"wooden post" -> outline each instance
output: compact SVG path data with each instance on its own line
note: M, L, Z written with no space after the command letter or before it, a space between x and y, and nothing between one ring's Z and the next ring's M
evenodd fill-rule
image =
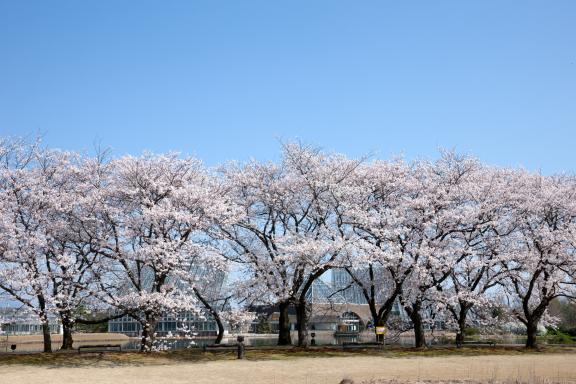
M237 339L238 344L237 345L237 359L243 359L244 357L245 351L244 340L244 336L238 336Z

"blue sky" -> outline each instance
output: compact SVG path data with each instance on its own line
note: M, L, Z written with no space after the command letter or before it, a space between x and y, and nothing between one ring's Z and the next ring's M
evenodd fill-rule
M67 149L90 149L95 141L113 148L115 154L176 150L197 155L211 165L231 159L273 159L279 151L278 140L297 139L354 156L371 152L382 158L404 153L408 158L434 156L439 146L473 154L492 164L522 166L547 172L576 171L576 0L536 1L439 1L267 1L24 1L0 0L0 133L16 135L43 133L49 146Z

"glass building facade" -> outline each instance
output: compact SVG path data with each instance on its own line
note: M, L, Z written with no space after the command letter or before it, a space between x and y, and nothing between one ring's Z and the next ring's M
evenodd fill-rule
M0 334L9 335L26 335L43 334L42 325L36 315L25 310L14 308L0 308ZM61 328L59 320L56 316L50 315L48 319L49 321L50 333L55 334L61 333Z
M165 336L170 333L175 335L190 332L199 336L215 336L217 333L217 325L214 319L208 315L200 315L189 312L186 312L180 315L164 314L156 326L156 332L158 336ZM140 335L141 329L140 323L127 315L118 319L110 320L108 324L108 331L112 333L121 333L132 337Z
M167 313L163 314L156 327L156 334L161 337L170 334L182 334L190 332L199 336L215 336L217 333L217 323L209 313L205 313L184 312L179 314ZM203 265L191 265L189 272L191 280L197 281L197 287L206 298L219 297L226 278L226 274L219 270ZM132 337L139 336L141 332L141 326L139 322L131 317L127 315L120 318L108 321L108 331L112 333L122 333ZM153 275L151 274L146 277L144 285L152 285ZM176 281L175 284L180 288L185 289L184 282Z
M332 270L332 288L336 291L340 291L340 293L344 298L347 303L354 304L368 304L360 288L357 284L354 284L352 279L345 269L340 268Z

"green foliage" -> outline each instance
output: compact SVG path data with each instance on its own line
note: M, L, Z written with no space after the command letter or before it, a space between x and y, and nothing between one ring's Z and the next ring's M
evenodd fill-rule
M258 334L269 334L272 332L271 331L267 316L263 315L261 315L258 320L259 320L257 325L256 326L255 332Z
M76 332L85 333L104 333L108 332L108 325L107 321L102 323L96 324L75 324L74 329Z
M492 317L495 318L499 318L505 315L506 310L504 307L500 306L495 306L497 307L492 308L491 313L492 311Z
M565 299L557 299L559 298L553 300L550 304L549 310L552 315L557 317L560 319L559 328L563 330L563 331L570 330L573 332L576 331L576 303ZM576 337L576 334L572 335Z
M560 327L559 329L563 332L571 336L572 337L576 337L576 327L566 328L568 327Z
M574 342L572 337L568 334L563 332L559 329L548 328L546 333L545 336L545 340L550 344L573 344Z
M106 321L101 323L95 324L82 324L76 323L74 326L74 331L82 333L104 333L108 332L108 322ZM93 320L99 318L104 318L106 315L106 313L99 314L92 311L84 305L80 305L74 312L75 316L85 319Z
M480 330L478 328L470 327L466 327L464 331L464 336L475 336L480 334Z

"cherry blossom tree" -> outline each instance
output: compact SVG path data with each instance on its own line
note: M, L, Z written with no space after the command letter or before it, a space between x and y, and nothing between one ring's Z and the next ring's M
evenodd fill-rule
M437 302L426 298L445 282L453 269L468 253L467 246L457 234L471 231L477 218L466 195L466 190L474 185L480 165L476 160L444 152L437 162L418 161L413 163L375 161L357 173L348 195L345 219L353 228L360 240L347 268L348 273L360 287L368 303L375 325L384 325L388 320L395 302L399 299L415 328L416 346L425 346L422 312L425 301Z
M473 232L477 226L489 220L480 216L475 203L471 201L469 191L478 185L482 171L482 167L478 160L448 152L442 154L441 158L435 162L420 162L415 166L411 192L412 200L407 202L405 213L407 220L406 231L399 237L399 243L414 257L415 267L409 280L404 286L400 298L406 312L414 324L415 342L416 347L426 346L423 328L424 323L421 312L425 304L442 304L435 298L436 292L449 277L452 272L470 253L470 248L462 234ZM432 294L432 299L426 297Z
M57 204L45 211L51 224L47 229L49 262L45 264L53 286L52 299L55 310L59 315L63 331L63 340L61 349L73 349L73 330L76 323L93 323L110 319L84 319L79 312L79 308L90 308L95 310L103 306L94 293L99 289L104 271L105 260L98 250L102 235L97 217L106 186L106 170L109 166L100 155L94 157L82 156L75 162L45 162L40 168L46 168L55 174L62 172L62 182L51 185L50 189L56 196Z
M537 345L537 333L538 325L548 320L547 310L552 300L559 297L575 298L575 283L574 278L576 271L575 246L576 236L576 184L573 177L563 176L545 176L518 171L517 184L512 187L515 193L509 200L514 209L512 219L518 225L513 237L506 249L506 259L501 263L507 274L508 284L502 285L512 297L511 312L527 329L527 347L534 349Z
M223 170L223 175L232 192L233 202L243 214L241 219L230 225L221 225L221 237L227 241L227 257L239 264L246 278L243 286L249 299L258 302L278 305L280 312L278 345L291 344L288 310L290 305L296 305L298 322L298 345L307 346L308 304L306 300L306 293L314 281L331 268L337 265L348 240L345 233L339 232L334 222L337 218L333 211L334 203L333 186L344 181L359 163L339 156L327 156L316 150L296 144L285 145L281 164L263 164L252 162L244 166L230 165Z
M217 184L197 159L189 158L179 158L176 154L160 155L146 154L140 157L123 157L112 162L113 169L108 188L108 195L100 215L106 234L99 247L99 252L111 261L110 284L103 290L111 304L127 312L142 325L142 351L152 350L156 325L162 312L199 311L189 274L192 259L201 260L207 267L218 262L210 257L209 243L206 238L206 231L217 222L226 222L232 217L230 209L221 195ZM125 283L117 285L119 280Z
M51 311L59 316L63 329L63 340L62 349L72 349L72 332L78 307L86 304L91 297L89 287L93 281L98 256L93 250L94 238L87 237L85 228L91 224L91 212L84 210L89 206L94 182L82 169L86 164L78 154L36 149L33 156L26 154L27 161L25 167L6 169L3 191L5 195L3 214L7 248L2 257L2 267L0 273L4 278L0 285L15 299L36 312L44 325L45 351L51 350L47 316Z
M342 228L350 228L358 239L354 244L354 249L347 254L346 261L343 265L353 281L360 289L369 307L374 325L379 326L386 325L392 312L394 304L398 299L405 281L412 273L415 263L410 254L404 254L404 250L397 242L402 226L402 205L408 189L409 165L401 161L390 162L378 160L363 165L357 169L350 181L339 188L340 199L343 203L339 207L341 219L338 225Z
M2 171L2 195L1 234L2 252L0 260L0 288L37 315L43 328L44 344L44 352L51 352L51 341L48 316L59 294L58 287L53 285L54 277L51 268L55 263L66 263L51 252L51 241L50 230L59 226L60 222L53 222L50 213L59 205L66 206L65 197L57 186L62 186L67 178L66 171L70 155L63 153L40 150L36 147L23 147L14 149L11 162L5 162Z
M510 206L506 202L506 198L510 193L515 174L509 170L482 166L476 170L472 183L468 183L467 188L462 190L463 207L468 213L464 230L454 232L452 236L458 246L455 252L465 255L451 270L450 277L444 284L436 287L444 293L438 297L443 302L445 310L450 314L447 323L453 323L458 332L456 338L457 344L463 341L464 333L470 319L469 314L474 307L475 320L487 324L495 322L498 318L490 315L498 306L499 301L498 288L506 274L500 265L507 244L506 239L515 229L515 223L510 220Z

